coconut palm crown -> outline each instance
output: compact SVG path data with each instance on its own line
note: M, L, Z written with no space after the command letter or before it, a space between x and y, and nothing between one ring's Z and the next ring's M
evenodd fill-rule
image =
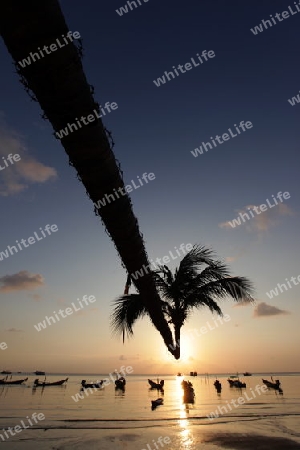
M180 330L194 309L205 307L209 308L211 312L223 316L222 310L216 301L231 298L237 302L253 302L254 287L251 281L245 277L231 276L229 269L223 262L214 259L214 253L210 249L203 246L195 245L189 253L185 255L180 264L173 274L169 268L164 265L158 266L157 270L153 271L152 275L160 295L160 307L165 317L174 329L174 334L176 349L175 359L180 359ZM111 318L111 326L114 333L118 335L123 335L123 343L125 334L129 337L133 335L133 326L139 318L149 314L143 298L140 294L122 295L114 301L114 308ZM171 353L175 350L173 346Z

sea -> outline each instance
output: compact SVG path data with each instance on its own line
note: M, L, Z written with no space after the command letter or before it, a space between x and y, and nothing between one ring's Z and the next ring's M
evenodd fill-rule
M228 375L221 374L213 376L209 375L187 376L160 376L159 380L164 379L164 392L149 389L148 378L156 382L157 378L152 375L127 375L125 391L116 390L113 382L102 389L81 391L81 381L94 382L107 377L107 374L53 374L47 376L47 381L55 381L68 377L67 385L41 388L33 388L34 375L28 375L29 379L24 385L8 386L0 386L0 434L9 427L14 427L31 418L33 413L42 413L45 418L34 425L34 429L47 430L94 429L101 430L135 430L161 426L166 436L170 427L178 426L182 428L182 437L181 448L188 449L194 447L187 445L189 425L234 424L235 428L245 420L267 420L270 434L273 427L276 432L281 430L282 434L291 437L300 443L300 373L282 373L274 375L273 379L280 379L282 392L269 389L265 392L256 386L263 386L262 377L271 380L271 375L261 374L254 374L248 377L239 377L247 385L245 389L231 388L227 380ZM183 379L188 380L194 385L195 399L193 404L183 404L183 392L181 384ZM152 410L151 401L163 397L163 404ZM222 391L218 394L213 384L217 377L222 385ZM154 444L148 444L147 450L155 450ZM22 438L23 434L9 439L15 441ZM24 377L24 374L13 375L13 379ZM0 449L3 440L0 435ZM215 416L211 417L211 413L218 413ZM45 379L40 375L40 382ZM76 394L81 394L82 399Z

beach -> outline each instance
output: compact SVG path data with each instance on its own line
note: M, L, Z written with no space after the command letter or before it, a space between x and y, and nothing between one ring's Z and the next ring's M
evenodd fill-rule
M42 448L47 450L92 449L129 449L136 450L140 449L151 450L157 449L152 441L156 442L159 436L170 438L172 443L157 447L171 450L184 449L192 450L201 448L207 450L225 449L240 450L266 450L271 448L275 450L293 450L300 449L300 433L295 431L299 428L299 416L293 425L284 418L274 418L244 419L234 418L222 424L205 425L189 420L183 426L183 421L170 421L167 425L160 422L119 423L116 429L115 423L99 424L93 421L83 423L63 424L57 425L56 429L37 429L23 432L21 439L10 438L9 442L3 443L3 448L18 450L22 449L26 450ZM58 429L60 425L62 429Z
M77 402L72 399L79 390L80 376L72 375L66 387L33 388L29 386L0 387L1 413L0 425L2 430L15 425L34 412L45 414L45 420L1 442L2 448L20 450L44 448L49 450L78 449L108 449L157 450L163 448L167 450L183 449L190 450L202 448L206 450L221 449L291 450L300 448L300 401L300 375L280 375L283 388L282 396L272 389L251 400L212 420L207 417L211 412L236 400L242 395L249 398L253 395L254 389L261 381L260 375L246 378L247 388L242 390L228 387L226 376L219 377L222 384L222 394L217 394L213 385L214 377L184 377L193 383L196 395L195 404L186 405L182 403L181 377L165 376L165 388L163 394L148 389L147 376L129 375L125 392L115 390L112 384L101 390L89 394ZM164 397L164 404L153 411L150 409L151 400L160 396Z

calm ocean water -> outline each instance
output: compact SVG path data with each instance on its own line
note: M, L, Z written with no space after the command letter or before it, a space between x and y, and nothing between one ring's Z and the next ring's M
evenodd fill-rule
M210 422L206 415L217 410L218 406L227 408L227 412L213 421L220 422L232 419L239 420L251 417L271 417L279 416L288 418L290 423L299 422L300 416L300 374L286 374L273 377L279 378L282 384L283 394L270 390L253 398L254 387L262 384L261 376L244 377L248 387L242 390L228 387L227 376L218 377L222 384L222 392L218 395L213 385L214 377L207 379L203 376L193 377L183 377L192 382L194 386L196 396L194 405L183 405L183 394L180 382L182 378L174 376L161 377L165 380L164 394L149 390L147 380L148 376L131 375L127 377L127 383L125 392L115 390L113 383L75 402L72 397L80 392L80 383L83 378L94 382L106 376L84 375L69 375L69 380L66 386L59 386L31 389L35 376L30 376L29 380L25 386L0 386L0 428L17 425L22 420L34 412L45 414L45 420L37 424L42 428L96 428L116 428L148 426L154 421L162 422L166 425L174 421L183 420L201 421ZM230 411L227 404L241 396L245 397L245 403ZM151 401L159 397L164 397L164 404L151 411ZM68 376L52 375L47 377L47 381L54 381ZM265 374L264 378L271 378Z

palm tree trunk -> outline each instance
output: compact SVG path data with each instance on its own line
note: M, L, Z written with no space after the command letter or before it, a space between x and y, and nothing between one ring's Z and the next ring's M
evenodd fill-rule
M29 56L31 51L37 53L39 47L50 46L69 31L57 0L9 0L0 4L0 32L26 89L32 91L54 129L58 131L66 127L68 123L75 123L75 119L92 114L99 106L94 100L84 73L79 52L75 45L71 43L38 59L23 69L17 62ZM76 170L91 200L96 203L107 194L113 193L113 189L125 188L121 173L113 153L102 121L99 119L62 138L62 144L69 158L69 162ZM127 194L96 211L101 218L114 244L128 273L132 273L149 264L148 259L136 217L134 215L130 199ZM169 351L174 354L172 349L173 341L171 331L163 315L159 302L159 296L150 273L134 281L136 288L144 298L152 321L162 336Z
M180 336L181 326L175 324L174 329L175 342L176 346L174 354L175 358L178 359L180 358Z

